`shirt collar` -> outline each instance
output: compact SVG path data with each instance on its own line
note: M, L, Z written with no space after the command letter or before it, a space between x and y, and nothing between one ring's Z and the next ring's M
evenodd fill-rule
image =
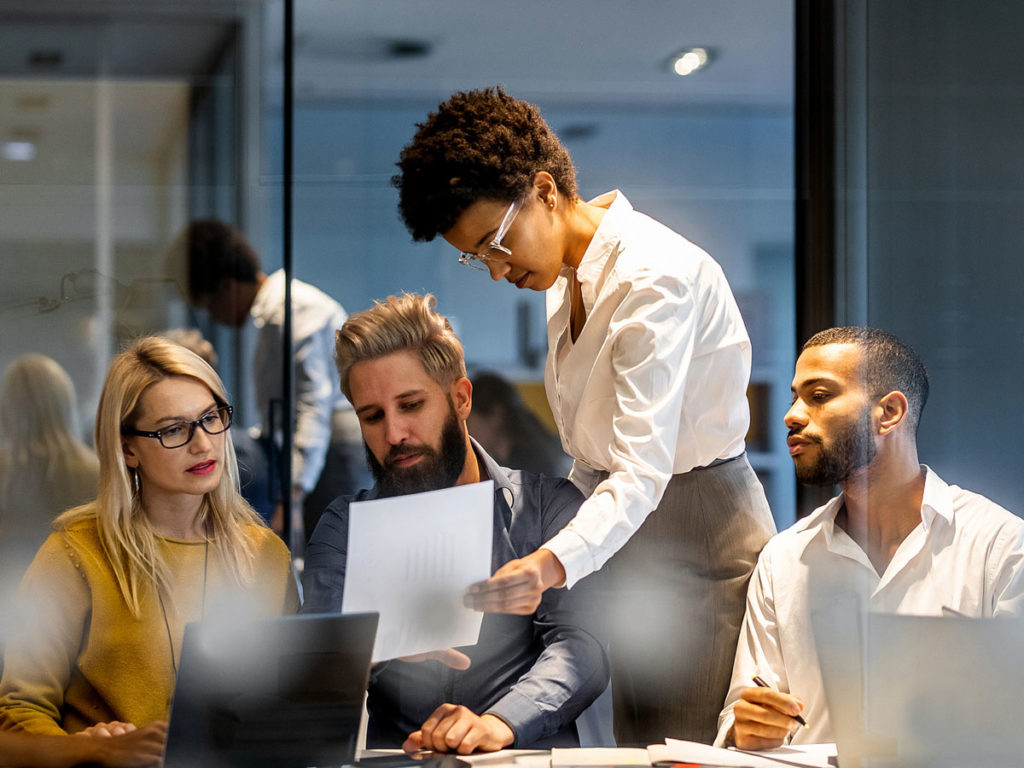
M606 208L606 213L602 218L576 270L577 278L580 282L587 312L592 308L596 291L595 286L605 271L607 263L611 257L617 253L621 240L622 226L619 222L624 216L633 211L633 207L623 193L618 190L612 190L589 201L591 204Z
M819 535L823 536L826 544L831 549L836 533L835 519L843 503L843 494L840 494L831 499L824 505L813 512L802 521L797 524L805 530L817 530Z
M498 464L471 435L470 440L473 448L487 475L495 484L495 502L497 503L499 498L505 501L510 511L516 501L515 488L505 469Z
M954 516L953 500L947 484L932 470L926 465L920 465L925 471L925 484L922 502L921 513L922 521L925 531L930 531L936 520L941 518L948 524L952 524Z
M920 466L925 472L925 485L922 499L921 512L922 523L925 532L929 532L938 518L944 521L948 524L952 524L954 516L953 500L947 484L932 470L925 464ZM835 518L843 504L844 496L839 494L799 523L806 530L818 527L826 542L831 548L836 534Z

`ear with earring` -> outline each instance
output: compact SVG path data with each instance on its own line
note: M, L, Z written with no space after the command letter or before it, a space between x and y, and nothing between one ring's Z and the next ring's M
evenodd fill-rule
M548 202L548 206L552 211L555 207L556 203L555 197L553 195Z

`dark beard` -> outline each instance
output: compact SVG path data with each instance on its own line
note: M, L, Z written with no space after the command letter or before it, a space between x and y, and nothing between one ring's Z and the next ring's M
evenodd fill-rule
M440 450L436 451L426 445L394 447L385 458L383 467L366 446L367 460L377 485L381 497L391 497L452 487L464 468L467 450L464 432L461 428L453 406L450 402L450 412L442 430ZM421 453L425 457L414 466L403 469L395 468L392 463L394 459L411 453Z
M819 445L819 458L813 465L795 468L797 479L803 484L817 486L829 486L843 482L855 471L869 464L875 456L877 451L872 435L870 410L866 408L861 415L849 423L837 434L828 447L818 437L803 436Z

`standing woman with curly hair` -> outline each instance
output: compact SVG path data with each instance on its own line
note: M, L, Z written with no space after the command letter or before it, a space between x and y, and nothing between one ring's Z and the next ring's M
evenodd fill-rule
M459 261L521 288L547 292L548 344L545 384L564 448L575 459L570 478L588 497L571 523L532 554L503 566L490 580L470 589L467 601L482 611L531 612L545 589L572 585L608 562L614 584L612 662L616 737L620 743L648 743L672 736L711 742L727 689L744 606L745 586L761 548L775 529L764 493L743 451L750 416L745 396L751 361L749 338L722 269L708 254L666 227L636 211L617 189L587 202L579 197L570 155L534 107L497 88L455 93L422 123L401 156L394 182L400 193L399 210L414 239L428 241L439 234L461 252Z
M63 513L26 572L17 599L23 607L16 633L8 644L0 693L0 727L40 734L119 732L168 718L185 623L237 610L276 615L297 609L297 592L287 549L239 495L237 468L229 431L232 411L221 381L211 367L193 353L163 338L140 338L112 362L100 398L94 435L101 468L97 500Z

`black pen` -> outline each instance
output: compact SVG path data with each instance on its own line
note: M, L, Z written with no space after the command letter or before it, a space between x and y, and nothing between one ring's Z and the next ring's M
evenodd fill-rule
M771 686L762 678L758 675L754 675L752 679L755 684L759 687L766 688L771 688ZM807 723L800 714L789 716L804 727L808 727Z

